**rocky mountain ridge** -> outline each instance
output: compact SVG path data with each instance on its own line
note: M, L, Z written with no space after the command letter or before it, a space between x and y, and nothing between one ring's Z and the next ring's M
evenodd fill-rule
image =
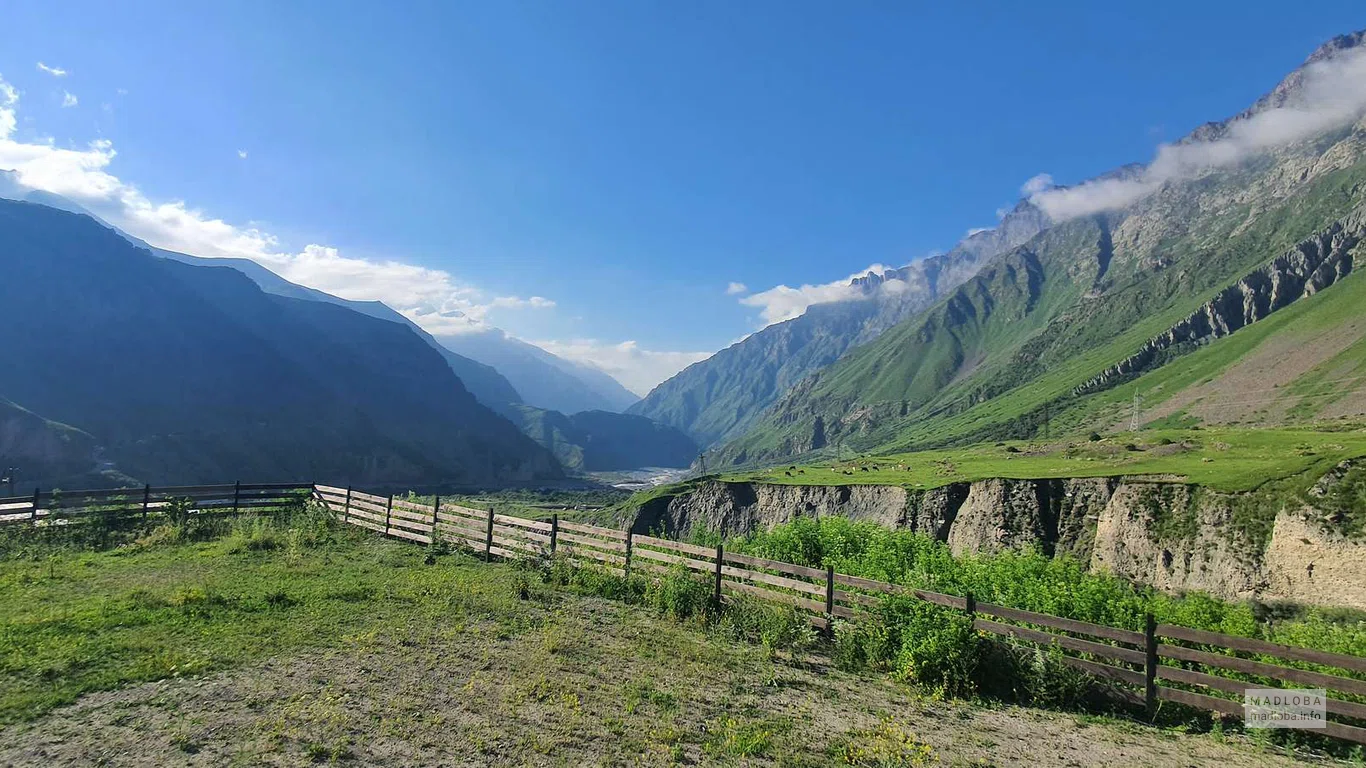
M1104 388L1153 366L1165 352L1180 346L1203 343L1228 335L1279 310L1330 286L1352 272L1357 247L1366 235L1366 210L1359 209L1320 232L1300 242L1292 250L1239 280L1166 331L1146 342L1140 350L1075 388L1074 394L1083 394Z

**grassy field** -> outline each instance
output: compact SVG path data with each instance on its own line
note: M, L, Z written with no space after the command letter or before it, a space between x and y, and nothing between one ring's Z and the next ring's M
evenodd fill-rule
M1302 475L1309 482L1345 459L1366 456L1366 428L1327 432L1304 429L1209 428L1205 429L1157 429L1109 436L1093 441L1082 435L1051 441L1013 441L951 449L868 457L723 475L722 480L812 485L881 484L930 489L951 483L992 478L1022 479L1132 475L1157 475L1225 491L1246 491L1271 481Z
M0 563L0 764L89 765L294 765L324 762L384 765L997 765L1291 765L1290 759L1232 736L1190 735L1107 719L993 704L938 700L883 675L840 672L819 654L768 651L719 628L665 618L645 607L600 599L557 587L512 564L494 564L313 522L280 527L248 520L223 537L180 543L164 531L134 544L102 552L13 547Z

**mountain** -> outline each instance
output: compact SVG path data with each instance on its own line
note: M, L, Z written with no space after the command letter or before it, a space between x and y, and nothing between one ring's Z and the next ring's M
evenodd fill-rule
M623 411L639 399L608 374L591 367L560 358L540 348L508 336L496 329L446 337L440 341L382 302L347 300L291 282L249 259L199 257L159 248L114 227L77 203L58 195L21 186L12 172L0 171L0 198L24 200L75 213L88 215L137 245L161 257L193 265L230 267L244 274L269 294L340 305L375 318L407 325L442 356L455 373L482 404L512 418L516 415L510 406L526 402L532 405L572 413L584 410ZM516 378L516 387L509 379Z
M471 393L484 405L507 415L507 405L521 402L521 397L507 380L491 367L459 355L442 346L429 334L407 318L379 301L361 301L344 299L288 281L256 262L241 258L208 258L189 255L156 247L109 224L84 207L65 197L41 190L31 190L20 185L11 171L0 171L0 198L28 201L65 211L89 216L131 242L161 257L198 266L230 267L244 274L268 294L335 304L375 318L407 325L442 356Z
M622 412L639 399L609 375L591 367L563 359L540 348L509 336L500 329L441 336L438 342L459 354L495 368L511 382L526 404L568 414L589 410Z
M0 477L6 477L10 468L14 468L15 493L31 492L34 487L54 487L60 480L96 478L98 455L94 438L81 430L45 419L0 396ZM0 496L9 496L9 486L0 486Z
M469 391L481 404L505 415L509 415L508 405L522 402L521 396L509 381L494 368L457 354L441 344L427 332L406 317L379 301L363 301L342 299L318 290L295 284L280 277L266 268L248 259L198 257L147 246L156 255L184 263L201 266L227 266L243 273L267 293L276 295L337 305L374 318L407 326L440 355Z
M566 469L578 471L607 471L633 469L645 467L687 467L698 457L699 447L680 431L657 423L644 417L601 411L585 411L567 416L559 412L521 405L516 407L523 431L552 452Z
M31 203L0 200L0 268L0 323L7 329L9 364L0 368L0 394L48 418L88 433L121 472L156 483L222 481L226 478L314 480L375 485L482 486L554 482L563 477L552 456L506 420L479 404L439 354L407 326L370 317L334 304L267 294L235 268L193 266L155 256L90 218Z
M1357 245L1366 234L1366 123L1359 112L1323 116L1310 97L1317 63L1338 59L1344 68L1366 65L1361 33L1333 40L1253 107L1229 121L1204 125L1176 146L1196 156L1222 158L1208 165L1186 164L1171 174L1170 152L1150 167L1127 167L1108 177L1117 184L1063 191L1074 204L1089 190L1126 194L1127 205L1097 207L1065 219L1000 255L931 306L795 385L750 431L716 451L716 462L737 465L785 461L796 455L829 455L842 449L896 451L1067 431L1124 428L1158 418L1189 423L1224 423L1219 408L1230 407L1245 424L1309 421L1359 414L1348 383L1326 398L1324 388L1359 371L1366 329L1338 298L1359 291L1350 277ZM1272 125L1285 136L1286 119L1318 118L1314 132L1290 135L1291 141L1256 143L1258 126ZM1290 325L1281 317L1299 317L1297 334L1268 339L1267 333ZM1295 109L1258 122L1256 117L1284 105Z
M865 294L861 299L814 305L801 316L766 328L665 380L628 411L681 429L704 447L740 436L755 423L770 405L807 374L834 363L851 349L877 338L881 333L924 308L972 276L985 261L1032 238L1047 225L1047 216L1025 201L1004 217L996 228L974 233L949 252L878 274L870 273L851 282Z

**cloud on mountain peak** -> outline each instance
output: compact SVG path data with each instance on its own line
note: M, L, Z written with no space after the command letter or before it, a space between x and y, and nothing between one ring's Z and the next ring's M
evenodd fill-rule
M1046 188L1042 181L1052 182L1046 173L1031 178L1022 189L1026 197L1056 222L1131 205L1167 183L1194 178L1209 170L1235 165L1260 153L1301 141L1359 120L1366 111L1366 46L1360 46L1308 64L1286 80L1292 85L1281 94L1284 102L1252 111L1221 126L1206 127L1202 135L1159 147L1153 161L1136 174L1124 174L1092 180L1073 187Z
M802 315L811 305L841 301L867 298L869 294L851 281L872 272L880 274L888 269L884 264L873 264L866 269L854 273L843 279L816 285L804 284L797 288L781 285L739 299L742 305L760 308L760 317L765 326L789 320Z

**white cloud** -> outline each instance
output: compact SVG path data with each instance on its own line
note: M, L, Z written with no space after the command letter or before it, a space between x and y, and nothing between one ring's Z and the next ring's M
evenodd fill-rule
M123 88L118 88L116 92L120 96L125 96L129 94L128 90Z
M632 392L643 397L655 386L690 365L710 357L710 352L676 352L647 350L640 347L636 341L626 341L615 344L588 339L581 339L566 342L556 341L536 341L530 342L555 355L592 366L610 375Z
M64 108L70 108L78 105L78 98L69 92L63 90L63 97L61 106Z
M66 70L59 67L48 66L41 61L37 63L37 69L55 77L63 77L68 74Z
M1218 138L1160 146L1153 161L1136 176L1101 179L1068 188L1040 189L1031 194L1027 189L1039 176L1026 183L1026 191L1032 202L1057 221L1130 205L1169 182L1193 178L1206 170L1234 165L1258 153L1300 141L1358 120L1366 110L1366 49L1357 48L1306 66L1297 91L1283 104L1230 122Z
M503 296L494 298L489 306L503 308L530 308L539 309L554 308L557 302L540 296L532 296L528 298L522 298L514 296Z
M744 293L748 291L747 287L744 283L738 282L730 282L726 289L726 295L735 295Z
M237 156L241 159L246 159L248 156L248 151L244 149L237 149Z
M8 138L16 128L17 123L15 106L18 100L18 92L0 76L0 140Z
M137 188L107 171L117 154L111 142L99 138L83 148L62 148L51 142L19 142L14 137L19 94L0 77L0 169L12 170L14 180L27 189L39 189L74 199L119 228L158 247L210 258L246 258L260 263L286 279L348 299L382 301L434 333L483 327L491 308L545 308L555 303L543 297L500 297L489 299L478 289L458 283L450 273L395 261L380 261L347 257L332 247L311 243L298 252L286 248L270 233L254 226L234 226L178 201L158 202L150 200Z
M1021 194L1026 197L1031 197L1040 193L1054 186L1054 181L1052 176L1047 173L1039 173L1027 180L1021 187ZM998 215L1004 216L998 210Z
M971 237L977 234L984 232L990 231L993 227L977 227L975 228L971 228L966 232L965 237Z
M818 285L805 284L797 288L781 285L740 299L741 304L759 308L765 326L792 319L802 315L810 305L848 300L866 298L870 295L850 282L855 278L864 276L871 272L880 273L888 269L885 265L875 264L840 280Z

